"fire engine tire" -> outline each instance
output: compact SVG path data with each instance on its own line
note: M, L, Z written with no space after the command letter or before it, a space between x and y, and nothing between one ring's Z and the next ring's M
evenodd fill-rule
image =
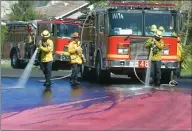
M52 71L58 71L58 69L54 63L52 66Z
M101 83L108 83L110 80L110 72L106 70L101 70L101 66L100 55L98 55L96 59L96 77L98 82Z
M81 77L86 80L89 78L89 72L88 67L86 67L82 64L80 69Z
M172 70L170 71L163 71L161 75L161 84L169 84L169 83L172 79L173 75L173 71Z
M12 68L18 69L20 66L20 61L18 55L19 54L15 51L13 51L13 53L11 55L11 64Z

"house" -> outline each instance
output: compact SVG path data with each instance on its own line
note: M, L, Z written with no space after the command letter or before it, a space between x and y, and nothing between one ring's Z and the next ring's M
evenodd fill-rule
M89 2L83 1L51 1L47 3L47 5L40 7L36 7L36 9L35 10L41 14L43 14L50 18L52 17L59 18L68 17L72 18L76 18L81 15L83 14L79 11L83 8L84 8L88 7L92 9L93 7Z
M68 17L72 18L76 18L82 14L80 11L80 9L88 7L93 8L93 7L89 2L85 1L56 1L52 0L48 1L43 1L43 0L41 1L34 1L34 8L39 14L44 15L49 18L55 17L56 18ZM10 5L18 1L2 1L1 6L1 20L7 21L6 20L8 19L7 16L11 11L10 9Z

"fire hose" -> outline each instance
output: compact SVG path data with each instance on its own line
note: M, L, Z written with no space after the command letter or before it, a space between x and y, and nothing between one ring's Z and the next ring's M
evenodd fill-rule
M88 18L92 13L92 11L90 11L85 20L83 23L81 35L81 42L80 42L82 45L82 40L84 28L86 22ZM60 77L51 79L51 81L56 80L64 79L70 76L71 74L72 73L69 74L65 76ZM45 82L45 80L39 80L39 82Z
M145 82L141 80L142 79L138 77L140 76L138 76L136 70L136 66L135 65L137 64L135 64L137 60L138 55L142 53L136 53L136 56L134 60L134 64L133 69L134 69L134 73L136 77L141 83L145 85L145 87L149 87L148 83L149 85L148 81L146 84ZM146 77L148 77L148 75L150 80L150 75L151 74L147 74L151 72L150 71L149 69L151 69L151 65L152 51L154 47L150 48L148 63L148 67L147 67L149 71L150 72L146 72ZM161 86L171 86L171 87L175 86L176 82L177 81L170 81L169 84L161 84ZM174 84L171 84L172 83Z

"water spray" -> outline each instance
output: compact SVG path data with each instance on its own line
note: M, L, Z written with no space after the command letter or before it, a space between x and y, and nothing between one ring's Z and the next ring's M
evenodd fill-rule
M27 65L27 66L24 71L19 80L16 86L16 88L24 88L29 78L31 71L33 67L33 63L34 64L37 53L38 50L36 49L32 57Z

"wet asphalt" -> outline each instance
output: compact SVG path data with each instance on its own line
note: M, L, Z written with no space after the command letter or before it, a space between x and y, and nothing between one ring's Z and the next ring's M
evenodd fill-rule
M94 81L86 81L79 77L80 85L72 88L69 82L69 77L59 80L55 80L53 84L50 89L46 89L43 85L39 80L43 80L44 76L40 70L33 70L29 79L25 87L26 88L12 88L17 82L23 70L20 70L4 68L1 71L1 84L2 96L1 100L2 102L1 109L2 113L21 111L28 109L30 109L47 105L58 104L72 102L98 98L110 96L123 96L125 97L132 94L137 93L130 89L137 87L141 88L145 86L136 80L132 80L126 76L117 76L113 75L111 81L107 84L103 85L99 84ZM176 88L187 89L192 89L192 81L191 77L184 77L179 80L179 84ZM70 70L54 72L52 74L52 78L56 78L70 74ZM142 90L140 93L144 93Z

